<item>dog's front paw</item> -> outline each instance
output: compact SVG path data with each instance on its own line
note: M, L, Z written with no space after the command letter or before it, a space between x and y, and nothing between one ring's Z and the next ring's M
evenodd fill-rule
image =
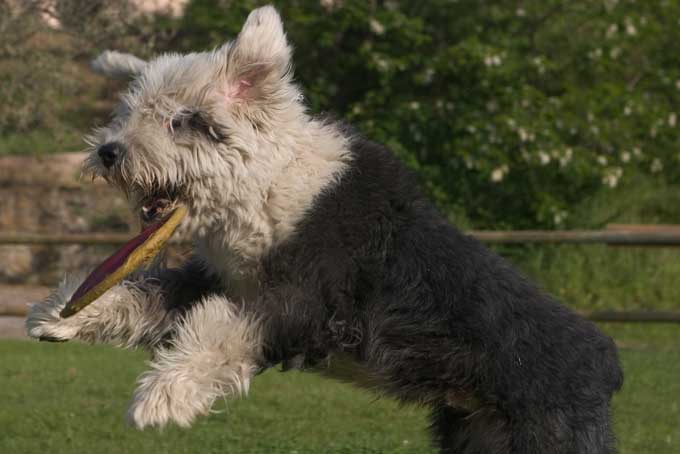
M78 324L76 320L72 318L67 319L61 318L59 314L78 286L78 280L71 278L65 278L54 292L44 301L30 306L26 321L26 329L29 336L42 340L49 341L66 341L74 338L78 332Z
M202 393L188 377L171 377L157 371L145 373L140 380L140 385L135 393L127 413L127 423L142 431L145 427L156 427L161 428L170 423L174 423L181 427L189 427L197 416L208 413L213 401L213 396Z

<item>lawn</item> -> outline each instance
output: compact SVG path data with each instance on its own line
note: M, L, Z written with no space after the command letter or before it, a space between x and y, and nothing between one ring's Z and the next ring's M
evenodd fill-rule
M215 414L200 420L190 431L171 427L161 432L154 430L138 432L124 425L123 415L137 375L144 369L145 356L141 353L75 344L42 344L25 341L1 341L0 402L0 453L49 453L134 453L138 452L213 453L429 453L425 412L416 408L400 408L389 399L378 399L369 393L307 373L269 371L256 379L248 399L216 405ZM615 398L614 417L622 454L680 453L680 331L677 326L646 327L638 325L602 325L622 345L622 358L626 374L624 390Z

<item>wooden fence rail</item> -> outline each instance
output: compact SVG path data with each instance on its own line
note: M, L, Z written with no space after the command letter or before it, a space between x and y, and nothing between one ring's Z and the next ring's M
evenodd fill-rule
M600 244L612 246L680 246L680 226L620 225L609 225L606 230L580 230L546 231L542 230L496 231L473 230L466 233L485 243L508 244ZM133 235L129 233L54 234L36 234L5 232L0 232L0 245L67 245L72 244L95 245L116 245L125 244ZM581 314L594 321L605 322L680 323L680 313L649 311L598 311ZM0 308L0 316L24 316L26 309L26 304L13 304ZM188 244L188 243L172 239L173 244Z
M549 230L492 231L476 230L465 232L485 243L508 244L602 244L614 246L680 246L680 227L673 230L651 231L625 230L565 230L561 231ZM132 233L54 234L47 234L0 232L0 245L62 245L73 244L96 245L114 245L123 244L131 239ZM174 243L182 243L175 240Z

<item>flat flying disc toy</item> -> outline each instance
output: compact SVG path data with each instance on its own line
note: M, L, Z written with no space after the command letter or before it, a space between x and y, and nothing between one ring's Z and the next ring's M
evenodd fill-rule
M76 291L60 313L61 318L67 318L77 313L142 265L147 263L157 255L163 246L171 236L187 212L187 208L181 204L165 219L146 227L141 233L125 244L96 268L84 281Z

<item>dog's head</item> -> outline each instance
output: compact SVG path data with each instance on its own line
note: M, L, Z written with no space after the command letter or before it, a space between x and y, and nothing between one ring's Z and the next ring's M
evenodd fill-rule
M130 55L107 51L93 62L93 68L112 77L129 77L133 79L110 123L105 127L96 129L88 141L93 148L85 163L86 172L106 179L123 190L144 223L151 223L178 202L187 204L191 218L210 216L209 212L234 200L242 201L254 196L253 188L267 188L267 182L288 157L278 151L282 139L281 131L304 118L304 108L300 100L300 93L291 80L291 49L287 42L280 17L273 7L263 7L250 14L236 39L211 52L164 55L147 62Z

